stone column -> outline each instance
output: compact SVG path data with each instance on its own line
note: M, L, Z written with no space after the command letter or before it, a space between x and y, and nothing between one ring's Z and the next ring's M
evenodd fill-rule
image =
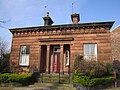
M50 72L53 72L53 62L54 58L53 55L54 57L53 51L51 51L50 62Z
M70 44L70 53L69 66L69 72L73 72L70 70L73 69L74 65L73 58L72 48L72 44Z
M63 57L64 45L60 45L60 72L64 74L64 58Z
M39 47L39 63L38 61L39 65L39 73L41 70L41 65L40 67L41 63L41 44Z
M50 73L49 65L50 59L50 45L47 45L47 49L46 62L46 73Z

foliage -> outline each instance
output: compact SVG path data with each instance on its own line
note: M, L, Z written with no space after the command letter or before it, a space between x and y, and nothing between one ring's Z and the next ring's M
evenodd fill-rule
M88 61L82 59L84 58L81 56L77 56L75 60L74 67L74 73L78 75L87 76L89 76L91 78L96 77L100 77L104 76L108 74L110 74L109 71L112 72L106 67L107 66L100 63L101 62L91 61L92 60Z
M74 80L72 80L76 83L79 83L84 86L88 86L88 87L104 84L112 83L114 81L113 72L114 71L113 66L112 64L103 64L99 62L93 60L89 60L87 61L82 58L84 57L79 55L75 58L74 67Z
M116 69L120 69L120 61L118 60L114 60L113 63L113 67Z
M14 73L15 73L19 74L23 72L23 70L16 62L12 61L11 62L11 66L10 69L11 67L11 72Z
M4 39L0 37L0 73L6 73L10 72L9 63L9 56L10 54L9 53L8 44Z
M27 85L36 81L35 75L31 73L25 74L14 74L6 73L4 74L0 74L0 83L8 83L12 82L21 83L23 85Z
M8 53L9 54L4 54L3 59L0 59L0 73L9 73L10 71L9 58L10 54Z
M91 78L87 76L75 76L74 78L74 82L77 83L79 83L84 86L90 87L100 85L104 85L109 83L113 83L114 81L114 77L113 76L109 76L98 78Z
M3 58L5 54L9 53L8 44L4 39L0 37L0 58Z
M20 74L25 73L30 73L31 72L32 73L39 72L38 68L33 64L27 67L28 70L24 70L22 66L21 66L17 63L13 61L11 61L11 65L10 69L11 67L11 72L14 73Z
M106 67L107 71L106 74L109 75L113 75L114 69L113 65L108 63L107 62Z

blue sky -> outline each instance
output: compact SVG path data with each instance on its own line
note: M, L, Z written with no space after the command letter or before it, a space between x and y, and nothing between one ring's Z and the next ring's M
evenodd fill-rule
M8 29L10 28L23 27L37 26L41 26L43 25L43 21L42 17L45 15L45 11L49 11L50 15L54 22L54 25L59 24L68 24L73 22L71 22L71 18L70 16L72 12L72 3L74 2L73 8L73 12L75 13L79 13L80 15L80 23L90 22L110 21L115 21L115 23L112 28L113 29L119 25L120 25L120 0L0 0L0 21L4 20L9 22L5 23L0 23L0 37L1 37L6 41L8 42L11 47L12 38L12 34L10 33ZM46 10L45 10L44 6L47 6Z

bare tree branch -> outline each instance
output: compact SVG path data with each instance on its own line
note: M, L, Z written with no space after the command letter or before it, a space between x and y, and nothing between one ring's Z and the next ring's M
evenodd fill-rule
M10 21L10 19L6 21L3 21L5 20L0 21L0 23L3 23L4 24ZM7 28L0 24L0 27L3 28L7 29Z
M3 20L1 21L0 22L1 23L6 23L10 21L10 20L5 21Z
M4 54L6 54L8 51L8 43L5 41L0 37L0 58L2 58Z

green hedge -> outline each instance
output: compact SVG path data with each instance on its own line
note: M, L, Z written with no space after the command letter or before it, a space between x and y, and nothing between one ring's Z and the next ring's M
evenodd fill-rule
M90 87L94 86L101 85L109 84L114 82L114 77L113 76L109 76L98 78L91 78L87 76L74 76L74 81L75 83L79 83L84 86Z
M36 81L36 79L35 74L30 73L26 74L14 74L7 73L3 74L0 74L0 83L8 83L12 82L21 83L23 85L27 85Z

